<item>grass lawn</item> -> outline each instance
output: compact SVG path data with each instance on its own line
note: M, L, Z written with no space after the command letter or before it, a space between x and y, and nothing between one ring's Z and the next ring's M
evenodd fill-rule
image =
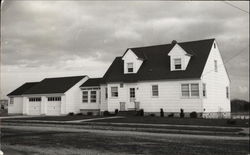
M169 137L162 137L151 135L146 135L142 136L133 134L134 135L123 133L124 134L103 133L81 132L48 131L43 131L8 129L3 128L2 131L1 148L6 155L11 154L51 154L55 155L58 154L62 155L71 154L106 154L110 155L119 154L155 154L159 155L166 154L176 155L174 154L197 155L224 154L231 155L240 154L244 155L249 153L249 147L248 149L249 141L247 140L240 140L208 139L195 138Z
M5 119L6 120L34 120L49 121L68 121L81 120L93 118L100 118L104 116L93 116L79 115L75 115L71 116L67 115L68 116L49 116L33 117L21 118Z
M192 125L211 126L227 126L234 127L232 126L239 127L249 127L249 119L244 120L240 119L236 119L235 122L235 124L230 124L226 122L230 119L211 119L193 118L175 118L161 117L143 116L145 117L135 116L128 116L124 118L109 119L99 120L90 121L93 122L98 122L117 123L136 123L155 124L165 124L184 125Z

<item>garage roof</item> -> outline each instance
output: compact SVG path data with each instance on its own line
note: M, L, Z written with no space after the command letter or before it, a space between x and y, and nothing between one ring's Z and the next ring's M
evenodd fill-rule
M13 91L6 96L12 96L21 95L26 91L28 90L35 85L39 83L40 82L27 82L29 83L25 83Z
M64 93L72 87L86 76L74 76L70 77L64 77L50 78L46 78L34 86L32 87L28 90L23 93L24 94L49 94L60 93Z

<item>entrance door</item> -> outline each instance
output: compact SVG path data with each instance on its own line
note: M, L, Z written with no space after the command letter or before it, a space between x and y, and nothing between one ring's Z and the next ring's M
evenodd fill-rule
M125 102L120 102L120 111L125 111L126 110L125 106Z

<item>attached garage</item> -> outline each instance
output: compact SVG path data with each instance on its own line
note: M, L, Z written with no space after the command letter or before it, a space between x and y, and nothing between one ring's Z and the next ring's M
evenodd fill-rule
M41 113L41 97L31 97L33 98L29 98L28 107L28 114L31 115L40 115Z
M47 106L47 115L60 115L61 113L61 97L48 97Z

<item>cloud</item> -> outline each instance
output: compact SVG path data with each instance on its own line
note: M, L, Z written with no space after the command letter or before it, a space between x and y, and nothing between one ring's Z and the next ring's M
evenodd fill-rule
M183 1L176 2L172 1L139 1L135 2L129 1L107 1L109 2L96 1L92 2L88 1L5 1L2 12L2 21L1 25L2 39L2 59L1 63L3 68L2 83L5 81L14 83L14 72L18 72L22 81L33 80L29 77L31 73L43 72L38 77L54 76L60 71L60 75L73 74L89 74L99 76L103 74L116 56L121 56L127 48L134 47L169 43L173 40L182 41L196 40L208 38L216 38L223 58L226 60L239 51L245 50L245 52L226 64L232 81L236 81L242 77L245 79L249 74L249 60L244 59L249 57L249 35L249 15L229 6L222 2L205 2ZM245 10L249 10L249 2L231 2ZM238 85L245 82L242 80L236 84L232 84L236 90ZM14 89L17 84L10 87ZM233 93L237 95L241 95L237 92ZM245 94L244 98L248 98ZM12 79L12 81L5 79Z

